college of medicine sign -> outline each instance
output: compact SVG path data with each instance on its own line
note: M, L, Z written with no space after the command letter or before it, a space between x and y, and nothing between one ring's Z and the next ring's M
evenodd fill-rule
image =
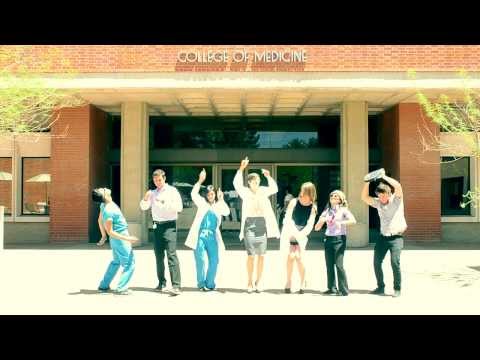
M259 63L266 64L305 64L307 57L306 50L269 50L253 51L245 49L238 49L236 50L210 50L200 51L196 50L188 51L179 51L177 55L177 62L185 64L225 64L229 63L234 64L247 64L245 63L255 64Z

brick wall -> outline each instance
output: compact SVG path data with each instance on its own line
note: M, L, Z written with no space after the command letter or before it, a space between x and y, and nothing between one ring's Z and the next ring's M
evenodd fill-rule
M105 153L101 148L103 133L101 133L105 115L99 110L89 105L84 107L64 109L60 111L59 117L52 129L53 138L52 142L51 165L52 182L51 193L50 242L87 241L97 223L92 223L93 209L90 193L93 186L100 182L104 172L101 168ZM54 137L64 132L68 125L66 137ZM98 149L100 156L95 157Z
M428 126L431 131L438 131L438 127L432 123L424 120L421 108L418 104L403 103L396 106L383 114L382 129L382 148L383 154L382 165L391 176L401 182L404 193L405 214L408 226L406 234L406 240L425 241L439 241L441 237L441 200L440 193L441 187L439 154L432 152L423 152L419 137L419 127Z
M92 105L90 115L91 119L90 132L90 189L88 194L89 204L89 216L90 220L89 225L89 237L90 241L98 241L101 235L98 226L99 205L90 200L90 194L92 189L99 187L107 187L108 173L107 150L107 118L106 113L93 106Z
M88 45L67 45L65 46L32 46L24 57L34 68L38 68L42 55L53 48L61 48L60 55L55 61L51 71L64 68L59 59L66 59L75 72L86 73L145 72L217 71L381 71L404 71L413 68L419 71L457 71L461 68L477 72L480 68L480 46L456 45L360 45L284 46L166 46ZM245 49L249 52L268 50L306 50L307 60L304 64L297 63L278 65L266 63L247 64L230 62L205 65L200 63L186 64L177 61L177 53L182 50L209 51L226 49L231 53L235 50Z

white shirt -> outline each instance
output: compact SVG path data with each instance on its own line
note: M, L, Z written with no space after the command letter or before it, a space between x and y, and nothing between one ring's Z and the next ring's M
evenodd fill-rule
M144 211L150 208L152 209L152 220L159 222L177 220L179 211L180 213L183 209L183 203L180 194L176 188L166 183L161 189L157 189L151 192L150 197L146 202L143 198L140 202L140 208Z
M407 225L404 214L404 206L403 197L398 197L393 193L389 198L388 204L382 204L378 198L373 198L373 204L370 206L377 208L378 213L380 220L380 228L381 234L385 236L400 235L407 229Z

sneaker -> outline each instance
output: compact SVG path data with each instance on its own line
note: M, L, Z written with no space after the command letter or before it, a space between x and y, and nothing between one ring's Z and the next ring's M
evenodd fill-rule
M171 294L174 296L177 296L181 294L181 292L180 288L174 288L171 290Z
M290 294L291 293L291 289L289 288L285 288L284 291L286 294Z
M117 295L131 295L131 291L128 289L124 289L126 290L116 290L115 293Z
M255 291L258 293L264 292L262 291L264 290L262 285L260 284L262 283L257 281L255 284Z
M247 293L249 293L249 294L253 292L254 290L253 286L251 285L250 284L247 288Z
M399 290L395 290L393 296L394 297L399 297L401 295L401 291Z
M215 288L212 288L204 287L203 286L202 291L206 292L210 292L215 291Z
M158 292L162 292L166 290L166 286L158 285L154 290Z
M325 295L335 295L339 292L335 289L329 289L326 291L322 293Z
M304 289L300 289L298 293L300 294L304 294Z
M104 288L98 287L98 291L102 293L106 293L111 291L111 288L110 287L106 288Z
M348 296L349 295L348 292L339 292L338 291L337 296Z
M385 295L384 288L377 288L372 291L370 291L370 294L379 295Z

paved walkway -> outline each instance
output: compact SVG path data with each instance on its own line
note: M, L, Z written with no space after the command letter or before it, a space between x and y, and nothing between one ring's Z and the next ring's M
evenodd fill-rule
M220 291L209 293L199 292L195 287L195 271L192 250L178 250L181 266L183 294L178 297L157 293L151 289L157 285L154 255L150 245L136 248L135 253L137 266L131 282L132 296L97 293L96 288L111 258L110 246L99 248L93 244L44 246L20 246L0 252L1 314L480 314L480 248L477 244L449 245L444 243L427 245L408 244L402 254L403 291L400 298L392 298L392 275L389 256L385 259L384 267L387 296L375 296L367 293L376 286L373 270L373 248L348 249L345 258L345 265L352 294L347 297L326 296L321 293L327 284L323 249L310 249L306 255L308 289L305 294L284 294L285 260L278 250L269 250L266 257L264 283L265 293L248 295L245 291L246 281L246 252L229 249L221 259L217 284ZM294 272L294 284L298 284L298 278ZM118 280L118 274L112 285Z

